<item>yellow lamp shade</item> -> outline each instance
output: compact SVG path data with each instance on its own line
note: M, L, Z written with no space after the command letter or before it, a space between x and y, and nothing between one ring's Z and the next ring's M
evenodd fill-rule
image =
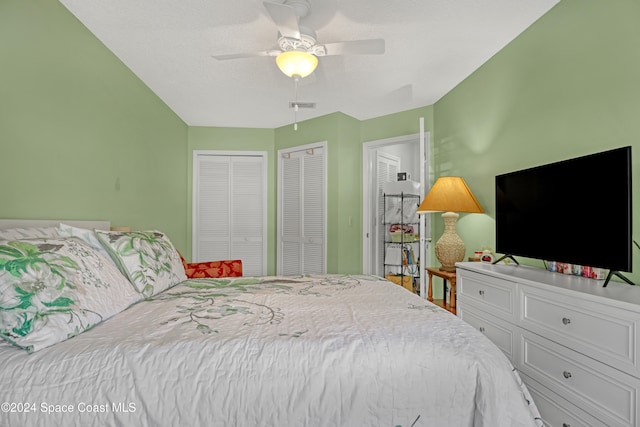
M482 213L484 212L482 207L467 185L463 178L458 176L448 176L438 178L427 194L425 198L418 208L416 213L421 214L433 212L453 212Z
M283 73L289 77L296 76L303 78L311 74L316 68L318 64L318 59L315 55L302 51L297 51L293 50L291 51L287 51L280 54L276 57L276 64Z

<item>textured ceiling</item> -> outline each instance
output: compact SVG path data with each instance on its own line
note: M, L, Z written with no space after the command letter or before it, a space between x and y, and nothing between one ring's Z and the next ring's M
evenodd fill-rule
M316 109L301 109L296 116L299 121L339 111L361 120L433 104L512 40L556 4L559 0L310 0L311 12L300 22L316 31L319 43L380 38L386 41L386 52L381 55L320 56L318 69L310 76L300 81L296 100L316 103ZM277 28L260 0L59 0L178 115L190 126L273 128L294 123L294 113L288 104L295 99L294 81L277 70L274 57L258 57L221 61L211 55L264 51L277 47Z

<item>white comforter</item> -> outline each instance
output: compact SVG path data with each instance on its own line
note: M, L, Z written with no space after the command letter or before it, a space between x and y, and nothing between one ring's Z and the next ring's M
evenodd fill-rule
M458 318L396 285L373 276L284 277L190 280L132 307L86 333L30 355L5 343L0 344L0 426L367 426L438 427L469 426L511 427L540 425L538 413L526 389L504 355L488 339Z

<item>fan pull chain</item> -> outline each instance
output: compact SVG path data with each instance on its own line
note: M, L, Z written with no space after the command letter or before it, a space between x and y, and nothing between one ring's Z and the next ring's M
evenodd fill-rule
M298 84L299 78L298 76L294 76L294 91L295 89L294 98L294 131L297 131L298 126L297 122L298 102Z

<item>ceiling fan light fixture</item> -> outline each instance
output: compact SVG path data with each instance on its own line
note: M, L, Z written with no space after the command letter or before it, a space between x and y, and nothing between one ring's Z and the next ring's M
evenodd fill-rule
M291 50L283 52L276 57L276 63L279 69L286 75L290 77L297 76L301 78L307 77L309 75L315 70L318 64L318 58L314 55L303 51Z

